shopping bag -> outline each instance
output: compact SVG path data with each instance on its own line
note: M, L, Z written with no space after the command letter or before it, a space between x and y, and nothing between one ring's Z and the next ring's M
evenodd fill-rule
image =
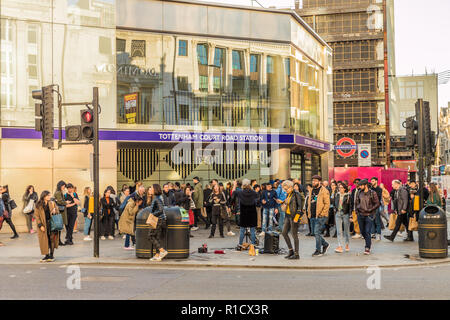
M252 244L249 246L249 255L252 256L256 256L255 246Z
M24 215L25 214L28 214L32 212L34 209L34 199L30 199L26 206L23 210Z
M420 211L420 200L419 196L415 196L414 199L414 205L413 207L414 211Z
M155 215L151 214L150 214L147 219L146 223L148 226L149 224L151 228L156 229L158 221L158 219Z
M352 218L354 226L354 229L355 233L360 234L360 230L358 221L356 211L353 211L352 214Z
M410 217L409 219L408 230L411 231L418 231L418 224L417 220L413 217Z
M397 217L397 214L393 213L391 215L390 213L388 228L390 230L394 230Z

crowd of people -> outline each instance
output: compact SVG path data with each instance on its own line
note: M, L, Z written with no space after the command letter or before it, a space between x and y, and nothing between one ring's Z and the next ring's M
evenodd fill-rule
M308 231L307 236L314 237L316 245L312 257L325 255L330 245L325 239L329 237L337 238L336 253L349 252L351 239L364 238L364 254L371 254L372 240L380 242L382 231L391 220L390 214L395 214L396 220L391 234L383 236L392 242L403 226L407 235L405 241L414 241L413 232L408 227L411 218L418 220L420 187L414 180L404 184L398 180L393 180L391 193L374 176L370 179L355 179L350 186L348 181L322 181L321 176L312 176L311 184L302 185L298 179L276 180L259 185L256 180L243 179L225 183L213 179L204 188L197 176L189 183L167 182L161 187L158 183L148 187L136 180L133 186L123 185L118 195L113 186L108 186L99 199L100 231L101 240L114 240L117 235L124 237L124 250L134 250L137 212L145 208L158 220L154 227L150 229L148 236L157 252L150 260L161 261L168 253L160 241L167 228L164 207L178 206L189 212L190 238L199 228L199 221L203 222L205 229L209 229L209 238L216 237L217 225L220 237L233 236L232 221L239 229L239 239L236 250L244 250L244 237L249 236L251 244L255 245L268 233L277 232L281 233L289 249L286 259L299 259L299 229L303 224ZM59 181L55 192L43 191L39 197L32 184L27 187L23 196L23 212L26 217L29 233L37 233L43 262L54 261L54 250L60 246L73 245L73 233L77 231L77 218L79 209L84 215L84 241L92 241L90 234L94 210L94 201L91 187L85 187L81 198L77 193L77 188L72 184ZM13 232L12 240L19 236L11 219L13 210L18 206L10 199L8 185L0 188L1 197L0 204L1 221L9 224ZM424 205L445 206L445 197L434 183L424 186ZM61 236L61 230L54 230L51 224L52 215L61 215L65 231L64 242ZM37 230L33 230L33 222L37 225Z

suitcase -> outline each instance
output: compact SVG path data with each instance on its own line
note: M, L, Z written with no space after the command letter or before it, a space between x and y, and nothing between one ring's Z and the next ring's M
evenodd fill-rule
M267 232L265 233L264 246L264 254L277 254L279 251L279 233L275 232Z

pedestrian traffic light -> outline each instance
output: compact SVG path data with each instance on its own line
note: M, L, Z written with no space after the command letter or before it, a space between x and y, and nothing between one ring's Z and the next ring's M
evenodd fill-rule
M414 117L408 117L406 120L405 129L406 127L406 146L409 147L413 147L416 145L417 141L416 133L415 132L418 128L418 124Z
M94 124L93 111L89 109L85 109L80 111L81 115L81 135L83 140L86 140L93 141L94 137Z
M72 126L66 126L65 129L65 137L66 141L80 141L81 139L81 126L79 125L74 125Z
M35 131L42 131L42 146L48 148L53 148L54 131L53 126L53 115L54 107L53 90L53 86L49 85L41 88L41 90L32 90L32 98L37 100L41 100L41 103L35 103Z

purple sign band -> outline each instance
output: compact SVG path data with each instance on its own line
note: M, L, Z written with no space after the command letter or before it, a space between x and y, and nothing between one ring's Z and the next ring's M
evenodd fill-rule
M130 131L108 130L101 130L99 133L100 140L119 141L137 141L160 142L207 142L212 143L216 142L221 143L267 143L296 144L324 151L329 151L331 147L329 143L301 136L289 134L267 134L245 133L222 133L200 132L165 132L143 131ZM30 128L2 128L2 138L9 139L41 139L41 133ZM57 139L58 135L58 130L54 130L54 138ZM65 131L63 130L62 135L65 140Z

